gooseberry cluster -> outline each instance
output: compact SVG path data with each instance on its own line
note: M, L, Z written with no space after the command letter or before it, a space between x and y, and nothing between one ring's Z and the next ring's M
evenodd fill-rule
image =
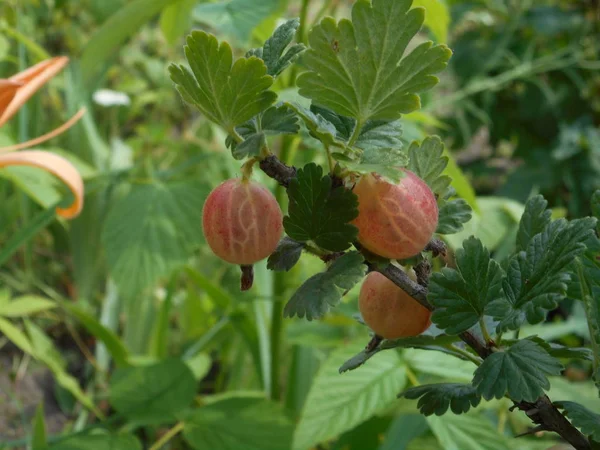
M437 226L438 210L435 196L425 182L412 172L404 169L404 177L395 185L376 174L363 175L353 190L359 201L359 214L353 222L359 230L358 239L360 244L369 251L390 259L406 259L419 254L430 240ZM252 286L252 265L268 256L275 251L283 230L281 210L275 198L268 189L258 183L243 178L226 180L209 194L203 209L203 231L209 246L216 255L227 262L242 266L242 291ZM374 272L367 275L360 292L359 307L364 320L377 335L389 339L418 335L430 325L430 312L384 276Z

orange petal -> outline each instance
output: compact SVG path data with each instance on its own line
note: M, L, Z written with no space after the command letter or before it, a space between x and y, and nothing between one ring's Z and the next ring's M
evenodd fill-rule
M23 149L28 148L34 145L37 145L55 137L61 134L67 130L75 124L86 112L86 107L80 109L77 113L61 126L50 132L38 137L28 141L10 146L6 147L0 147L0 154Z
M60 71L68 62L68 57L56 57L44 61L21 72L15 75L9 79L10 81L23 83L22 87L18 89L12 100L0 115L0 127L6 123L31 96L42 86Z
M2 115L14 97L19 87L24 83L5 79L0 79L0 116Z
M36 150L27 150L29 151L16 152L3 155L0 155L0 168L13 165L28 166L38 167L47 171L53 174L62 180L69 188L72 192L75 198L73 204L66 208L57 208L56 213L64 218L71 219L79 215L83 207L84 186L82 178L74 166L69 161L62 157L49 152Z

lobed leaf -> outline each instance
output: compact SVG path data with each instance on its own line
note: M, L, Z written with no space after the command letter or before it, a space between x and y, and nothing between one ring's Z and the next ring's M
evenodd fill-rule
M475 407L481 402L481 397L472 385L457 383L441 383L418 386L411 388L399 395L408 399L419 399L417 406L422 414L429 416L434 414L438 416L445 414L449 407L454 414L460 414L468 412L471 407Z
M445 202L439 209L439 213L438 226L435 233L442 234L453 234L462 231L464 227L463 225L471 220L472 216L472 210L469 204L463 199L459 198Z
M533 324L543 321L548 310L554 309L565 296L568 282L571 278L568 267L574 259L586 250L586 241L593 235L596 221L590 217L569 222L563 219L548 223L542 232L535 235L530 241L526 251L521 251L510 259L503 285L504 296L488 305L485 312L499 321L497 332L516 329L526 321Z
M262 48L253 49L248 52L246 56L256 56L262 59L267 67L267 73L272 76L276 77L294 62L307 48L301 43L290 45L300 24L300 20L296 18L287 21L278 27L270 38L266 40Z
M363 257L359 252L349 252L338 258L328 267L326 271L312 276L301 285L286 305L284 309L284 317L291 317L295 315L301 318L305 317L309 320L322 317L332 307L337 305L345 292L349 290L356 284L362 280L366 271Z
M557 401L553 403L558 407L565 410L565 414L571 421L574 426L581 429L582 433L588 436L597 442L600 442L600 414L595 413L577 403L569 401Z
M325 18L310 31L309 38L310 47L304 55L303 62L308 70L298 77L297 84L301 95L340 114L357 119L361 125L370 119L393 120L420 107L419 93L427 90L437 84L438 79L433 75L446 67L451 52L446 46L432 46L431 42L422 43L403 56L408 45L421 28L424 18L423 8L410 9L411 0L360 0L352 7L352 21L344 19L337 23L333 18Z
M540 195L536 195L528 200L525 206L525 210L520 221L517 236L516 247L517 251L522 251L526 250L532 238L539 233L541 233L550 222L552 213L547 207L548 202Z
M296 241L286 236L279 243L276 249L269 257L267 263L267 268L276 271L289 271L299 260L305 245L304 243Z
M431 318L434 323L449 334L458 334L474 326L484 314L485 307L502 296L502 270L497 262L490 258L490 254L478 238L472 237L463 242L463 248L456 251L456 263L457 269L444 268L439 272L432 275L429 285L428 300L436 307Z
M322 168L311 162L303 168L298 170L296 177L291 180L287 191L289 199L288 216L284 217L283 222L286 233L293 239L300 242L312 241L325 250L342 251L348 248L356 238L358 229L349 222L358 216L358 203L357 196L342 186L332 189L332 180L328 175L324 176Z
M443 156L444 148L442 141L438 136L431 136L424 139L422 143L414 142L411 144L408 151L410 160L407 168L423 179L438 197L443 199L450 185L451 180L447 175L442 175L448 163L448 158Z
M278 97L274 92L268 90L273 82L273 78L267 74L267 68L262 60L256 57L240 58L233 62L232 50L227 42L218 42L215 36L199 31L193 31L187 38L185 49L186 58L192 71L182 65L170 64L169 69L171 78L185 101L195 106L208 118L225 129L230 130L268 108Z
M559 375L563 368L559 361L553 357L542 347L531 340L523 339L513 344L506 350L494 353L485 359L481 365L477 368L474 374L473 382L478 394L487 400L502 398L506 393L514 401L518 402L522 401L533 402L551 387L547 375Z

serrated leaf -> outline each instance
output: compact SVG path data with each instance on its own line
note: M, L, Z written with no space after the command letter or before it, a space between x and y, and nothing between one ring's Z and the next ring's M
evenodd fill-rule
M284 317L291 317L295 315L301 318L305 317L310 320L322 317L332 307L336 306L342 298L343 294L363 279L366 269L363 256L357 252L348 252L334 261L325 272L319 273L311 277L301 285L286 305L284 309Z
M449 407L454 414L460 414L468 412L471 407L475 407L480 403L481 399L480 395L476 393L475 389L472 385L457 383L441 383L418 386L409 389L399 395L408 399L419 399L417 406L422 414L429 416L434 414L438 416L445 414Z
M421 43L403 58L407 46L422 26L424 18L423 9L410 10L411 0L375 0L371 2L363 0L355 3L352 9L352 22L344 19L338 23L332 18L325 18L310 31L309 38L310 47L304 55L303 64L309 69L299 76L297 82L300 94L342 115L356 118L362 126L368 119L380 119L393 120L420 107L420 100L417 94L433 87L439 81L433 74L441 72L446 66L452 52L445 46L432 46L431 42ZM403 30L399 35L392 30Z
M470 221L472 217L472 210L468 203L463 199L459 198L445 202L439 209L439 218L436 233L447 235L457 233L463 230L464 224Z
M600 415L593 412L581 405L577 403L569 401L558 401L554 402L556 406L565 410L565 415L570 419L572 424L581 430L583 434L590 437L595 441L600 442Z
M338 367L351 356L354 350L363 341L355 341L349 345L333 351L321 366L313 382L307 397L295 432L293 450L303 450L314 447L318 443L323 442L348 430L365 421L394 402L397 394L403 387L405 382L405 372L397 352L385 352L357 371L339 375Z
M117 412L130 420L140 424L153 424L168 423L175 420L177 414L191 404L196 390L196 382L190 368L182 361L178 359L168 359L162 362L147 366L133 367L117 369L112 376L110 382L109 396L111 405Z
M109 270L121 293L129 299L142 294L143 290L151 287L162 277L168 276L174 269L184 264L194 251L202 242L202 234L199 229L202 219L201 215L203 202L207 195L207 190L204 186L194 183L182 183L164 184L156 182L151 184L134 185L130 193L113 205L104 224L102 240L106 253Z
M455 336L440 335L436 336L426 335L419 335L419 336L403 338L392 340L383 340L374 350L368 351L365 349L345 362L339 369L340 373L356 369L362 365L369 359L377 353L384 350L399 348L412 348L436 350L460 340Z
M296 18L287 21L278 27L270 38L266 40L262 48L254 49L249 52L247 56L253 55L262 58L267 67L269 75L276 77L294 62L306 48L302 43L290 45L300 24L300 20Z
M356 195L342 186L332 189L332 179L327 175L323 176L322 168L313 163L306 165L303 169L299 169L295 178L291 180L287 191L289 199L288 214L283 220L283 225L288 236L297 241L302 242L312 241L325 250L342 251L347 249L356 238L358 230L355 226L348 223L358 216L358 200Z
M219 43L215 37L202 31L194 31L187 38L185 49L186 58L192 70L182 65L170 64L169 69L171 78L185 101L195 106L209 119L227 130L231 130L236 126L245 122L274 103L277 97L275 93L268 90L274 79L266 74L267 68L261 59L254 57L237 59L233 64L232 50L227 42Z
M397 183L403 178L404 173L400 168L405 166L408 162L408 155L403 149L379 148L371 148L363 151L358 161L351 161L343 163L347 168L357 173L366 174L376 172L389 180L390 182Z
M235 159L239 160L243 159L247 157L253 157L261 155L261 151L266 145L266 137L264 133L260 132L252 134L245 138L245 140L240 143L236 144L232 149L232 155Z
M444 148L443 144L440 138L436 136L431 136L424 139L422 143L414 142L410 145L408 152L410 160L407 168L425 181L431 189L438 197L443 198L450 185L451 179L447 176L442 174L448 163L448 158L443 156Z
M278 404L257 396L234 394L234 396L217 400L197 409L184 420L184 437L191 447L197 450L240 450L278 450L291 447L293 428L292 424L285 416Z
M550 355L541 346L530 340L525 339L517 342L504 351L494 353L485 359L475 372L472 384L477 388L477 393L487 400L502 398L506 393L512 400L518 402L522 401L533 402L551 387L547 375L559 375L563 368L559 361Z
M428 299L435 308L431 320L440 328L445 330L449 334L458 334L474 326L484 314L486 305L502 296L502 270L497 262L490 258L489 252L478 239L471 237L463 242L463 248L456 251L456 263L457 269L443 268L441 272L435 273L430 278Z
M546 210L548 202L540 195L536 195L528 200L525 206L525 210L521 218L517 235L516 248L517 251L521 251L526 250L531 240L536 234L541 233L551 220L551 210L547 209Z
M310 110L295 103L285 103L285 105L295 112L303 121L311 136L313 136L327 146L344 147L345 145L342 138L338 138L338 132L335 125L328 120L319 113L315 114Z
M288 237L284 237L279 243L275 251L269 257L267 263L267 268L276 271L289 271L299 260L305 245L304 243L296 241Z
M568 267L574 259L586 250L585 242L593 235L596 222L593 218L584 218L568 222L563 218L550 223L539 233L531 239L526 252L521 251L510 259L503 283L504 297L489 304L485 312L499 321L497 332L516 329L526 321L532 324L540 322L544 319L547 312L555 307L565 297L567 284L571 277L568 271Z
M558 344L545 341L544 339L536 335L535 335L524 338L536 343L546 350L550 355L556 358L579 359L592 360L592 353L590 349L579 347L568 347ZM511 345L517 342L517 340L502 340L504 342Z

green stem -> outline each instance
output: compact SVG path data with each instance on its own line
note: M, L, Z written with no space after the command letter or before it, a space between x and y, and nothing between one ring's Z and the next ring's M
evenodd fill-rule
M461 348L454 345L450 345L445 348L447 348L454 353L460 354L461 355L478 366L481 364L481 360L479 358L465 350Z
M348 147L352 147L353 146L360 135L361 130L363 125L362 121L357 120L353 133L350 138L347 145Z
M328 145L324 145L324 147L326 151L328 160L329 170L330 173L333 174L335 166L335 162L332 156L330 149Z
M183 430L184 426L184 422L180 422L175 425L162 436L156 443L149 448L149 450L160 450L166 443Z
M405 370L406 376L408 380L411 384L413 386L419 386L420 384L416 375L413 371L409 366L405 366Z
M283 334L283 309L284 305L283 300L286 288L286 277L284 272L274 272L273 279L273 296L275 300L272 309L270 336L271 346L271 381L270 398L277 401L281 396L280 376L281 364L280 360L281 352L281 346ZM282 162L286 163L290 163L299 144L299 138L286 136L283 139L281 150L279 157ZM286 191L283 186L277 185L275 192L275 198L282 207L286 199Z
M486 344L492 341L491 337L487 329L487 327L483 318L481 318L479 322L483 337Z

